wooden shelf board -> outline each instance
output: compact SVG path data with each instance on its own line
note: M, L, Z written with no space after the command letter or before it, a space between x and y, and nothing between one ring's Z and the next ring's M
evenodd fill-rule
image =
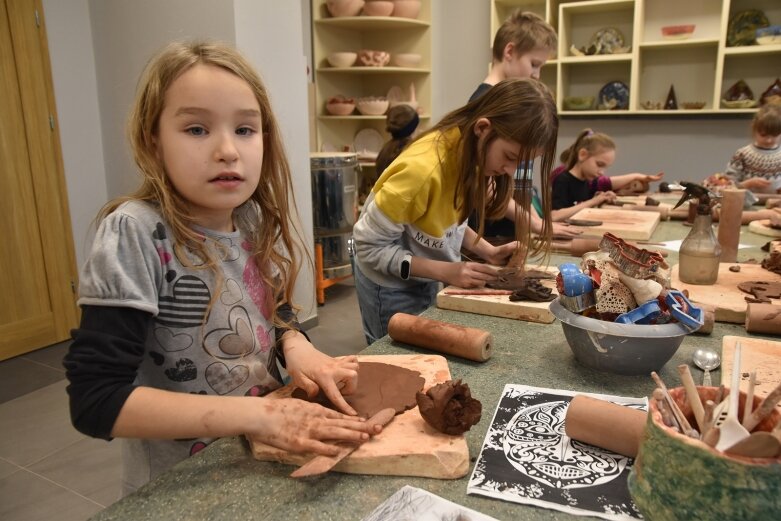
M431 70L430 69L387 66L381 67L359 66L355 66L353 67L319 67L315 70L319 73L375 74L407 73L412 74L430 74Z
M728 47L724 48L724 54L727 56L735 55L758 54L765 54L781 52L781 44L775 44L771 45L760 45L750 46Z
M635 0L594 0L592 1L584 1L561 4L562 11L566 11L570 13L588 13L623 10L630 10L634 8Z
M345 116L323 115L318 115L317 118L323 120L386 120L386 115L371 116L363 115L349 115ZM421 119L427 119L431 118L431 114L423 114L418 116Z
M719 43L719 39L704 38L699 39L673 40L662 40L644 42L638 45L642 49L675 48L684 47L711 47L709 46L717 47Z
M357 16L353 17L345 17L327 18L315 20L314 24L327 26L366 30L409 28L428 28L431 24L426 21L415 19L396 17L384 17Z
M630 62L632 57L632 53L621 53L623 54L602 55L580 56L571 56L563 57L559 60L562 64L581 63L592 63L615 62Z
M590 116L617 117L629 115L658 116L671 116L673 117L687 115L718 115L741 114L751 114L758 109L710 109L688 110L681 109L677 110L648 110L640 109L638 110L588 110L580 111L562 110L557 113L562 116Z

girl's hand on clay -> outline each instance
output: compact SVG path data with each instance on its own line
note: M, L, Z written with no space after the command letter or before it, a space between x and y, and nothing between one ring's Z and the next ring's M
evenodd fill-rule
M650 183L651 182L659 181L663 178L664 174L664 172L659 172L658 174L652 175L645 175L644 178L645 181Z
M486 283L497 279L496 269L488 265L474 262L460 262L453 263L449 266L443 282L463 288L479 288L484 287Z
M593 199L595 202L595 207L607 202L611 203L615 201L617 197L613 191L607 191L605 192L597 192Z
M352 356L333 358L319 351L299 332L292 332L296 334L288 337L283 336L282 342L288 371L292 378L295 385L305 391L309 397L314 397L321 389L330 402L340 410L350 415L357 415L356 411L344 400L343 395L348 395L353 393L357 387L358 372L358 364L357 357Z
M483 258L490 264L498 266L504 266L512 255L516 252L519 247L518 241L513 241L511 242L497 246L493 246L488 250L487 255Z
M555 237L562 237L573 238L578 236L582 234L583 230L569 225L564 223L552 223L552 235Z
M275 399L263 398L251 398L252 407L260 407L258 414L258 427L246 435L253 440L295 453L313 453L330 456L339 453L339 447L323 441L363 442L372 435L381 432L381 426L367 424L364 419L356 416L348 416L314 403L292 398Z

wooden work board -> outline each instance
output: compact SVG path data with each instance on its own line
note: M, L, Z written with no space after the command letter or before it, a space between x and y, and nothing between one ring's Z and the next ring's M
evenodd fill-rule
M478 314L542 323L552 323L555 318L549 309L550 302L543 302L525 301L513 302L509 300L509 295L460 295L448 294L449 291L462 289L454 286L447 286L437 294L437 304L439 308ZM558 273L558 269L554 267L529 266L529 269L542 270L546 271L555 277ZM554 294L558 295L554 279L541 279L540 281L543 285L552 289Z
M781 282L781 276L765 269L758 264L720 263L717 281L714 285L703 285L687 284L680 281L678 264L674 265L671 272L671 287L680 290L688 290L690 300L696 303L708 304L715 307L715 321L720 322L727 322L744 324L747 310L747 303L744 298L750 295L739 290L737 286L743 282L758 281ZM732 266L740 266L740 272L733 272L728 269ZM781 300L772 300L772 304L781 304Z
M741 390L745 392L748 386L748 373L755 370L757 374L757 382L754 388L754 396L764 397L772 391L781 381L781 342L759 338L736 336L724 336L722 342L721 383L729 388L731 381L731 377L734 358L735 343L739 340L742 346L741 353Z
M770 228L770 219L764 219L760 220L749 222L749 231L757 234L774 238L781 238L781 229Z
M577 226L589 235L602 235L608 231L622 239L635 240L649 240L661 219L660 213L631 210L620 210L596 208L586 208L575 214L571 219L579 220L602 221L600 226Z
M379 475L416 476L446 479L456 479L466 475L469 469L469 452L464 436L453 436L440 433L423 420L417 407L398 415L384 428L383 432L366 442L335 466L333 470L346 473ZM392 364L419 372L425 380L424 392L434 385L450 380L451 376L446 359L438 355L358 355L358 361ZM251 449L255 459L301 465L311 459L311 455L293 454L284 450L250 440ZM293 385L287 385L267 395L270 399L289 398L294 390Z

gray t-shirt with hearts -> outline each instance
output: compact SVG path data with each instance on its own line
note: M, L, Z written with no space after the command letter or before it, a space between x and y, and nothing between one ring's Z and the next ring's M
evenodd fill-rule
M214 272L203 268L203 261L191 252L175 249L170 229L155 206L144 202L132 201L123 204L100 223L88 260L81 274L79 305L130 307L151 313L156 318L147 334L145 353L134 384L185 393L217 395L263 395L281 386L281 378L276 362L275 332L271 320L271 310L266 295L267 289L250 257L250 248L244 231L221 233L204 229L195 230L208 239L213 256L218 259L223 279L218 288ZM181 440L123 440L123 495L130 493L176 463L197 452L214 440L208 439Z

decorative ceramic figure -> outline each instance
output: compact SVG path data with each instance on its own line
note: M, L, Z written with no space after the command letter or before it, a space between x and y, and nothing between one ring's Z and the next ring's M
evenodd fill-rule
M664 108L666 110L677 110L678 108L677 100L673 85L671 84L665 103Z
M756 29L770 26L768 18L763 12L759 10L752 9L736 13L730 20L728 25L727 42L728 46L743 46L756 44Z
M763 92L760 98L760 105L769 104L777 105L781 105L781 81L778 77L774 83L769 86L768 89Z
M730 87L725 94L724 99L728 101L755 100L753 93L748 85L741 79Z

